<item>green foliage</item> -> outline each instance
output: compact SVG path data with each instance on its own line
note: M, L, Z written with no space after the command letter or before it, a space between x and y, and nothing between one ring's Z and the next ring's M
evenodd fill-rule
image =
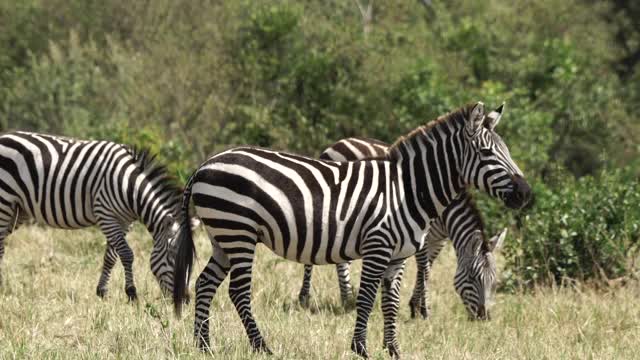
M35 1L26 1L15 2L6 0L0 2L0 50L0 80L4 77L5 73L15 67L24 67L28 66L29 54L35 52L41 52L46 50L49 40L42 34L47 30L46 13L43 9L39 7Z
M519 214L513 220L516 231L513 237L515 241L508 243L504 251L508 270L503 274L507 286L559 283L569 280L587 280L602 281L631 275L638 270L633 259L637 258L640 242L640 187L637 174L628 169L603 172L596 177L586 176L577 180L567 177L558 186L551 188L543 183L537 183L534 189L536 196L535 206L527 212Z
M3 114L1 128L18 127L25 130L35 130L71 136L86 136L97 125L102 123L108 118L110 110L102 95L108 90L108 81L103 71L97 64L100 58L99 51L93 47L81 47L76 36L72 33L67 48L63 48L56 43L50 43L48 54L39 58L32 56L29 62L29 68L16 67L6 75L10 86L1 89L0 98Z

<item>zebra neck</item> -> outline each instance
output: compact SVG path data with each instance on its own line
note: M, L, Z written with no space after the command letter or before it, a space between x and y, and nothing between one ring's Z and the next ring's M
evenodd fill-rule
M458 138L463 133L455 131L441 132L435 127L430 132L411 137L399 144L396 153L399 159L399 166L402 170L405 190L406 195L414 197L413 201L418 205L420 211L424 213L430 220L441 216L445 210L465 189L459 170L459 160L462 156L462 151L457 144L463 143Z
M167 189L163 188L162 184L157 182L149 181L143 173L139 177L144 179L138 187L137 195L134 212L137 214L138 220L144 224L148 230L155 238L156 234L159 230L159 226L163 219L168 215L173 215L169 204L173 204L173 194Z

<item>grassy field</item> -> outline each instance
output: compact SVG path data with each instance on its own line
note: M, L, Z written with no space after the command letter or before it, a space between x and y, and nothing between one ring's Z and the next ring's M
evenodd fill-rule
M302 309L296 304L303 266L278 259L262 247L259 252L255 272L253 300L254 313L274 356L252 355L241 323L227 295L227 281L213 301L211 327L213 354L202 354L194 348L192 338L193 305L188 306L184 319L175 319L170 300L163 297L149 270L148 259L151 238L142 228L135 228L128 237L136 255L135 270L139 301L133 305L126 301L121 264L116 267L110 285L110 293L104 301L96 297L95 290L102 260L104 239L97 231L62 231L25 225L7 239L6 254L2 268L5 282L0 291L0 359L23 358L45 359L50 358L124 359L145 358L209 358L238 359L254 358L285 359L342 359L355 358L348 349L356 312L341 310L334 267L318 267L314 276L311 310ZM408 302L415 271L414 261L410 260L402 291L403 295L399 326L401 348L405 359L610 359L637 358L640 344L640 286L636 284L605 293L579 289L546 289L527 295L498 294L490 322L469 322L451 283L456 260L449 247L435 265L432 278L432 318L426 321L409 319ZM382 348L382 315L377 307L370 320L368 344L370 354L377 359L388 358ZM201 270L211 250L202 232L198 232L199 260L195 269Z

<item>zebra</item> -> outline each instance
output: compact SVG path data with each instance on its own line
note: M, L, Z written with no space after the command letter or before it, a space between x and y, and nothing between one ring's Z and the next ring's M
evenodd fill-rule
M0 135L0 262L4 254L4 240L18 224L30 218L41 224L64 229L76 229L97 225L106 237L107 241L102 270L96 290L98 297L105 297L111 272L118 258L122 261L125 274L125 292L129 300L134 301L137 297L132 268L134 255L125 238L129 225L136 220L143 222L154 239L150 262L152 271L164 293L171 294L173 287L173 260L175 256L174 238L179 227L178 218L182 191L174 185L163 166L159 165L149 151L107 141L80 140L45 134L18 131Z
M361 258L363 262L361 281L356 303L356 319L351 348L358 356L368 357L366 346L367 323L381 279L384 326L383 344L391 356L398 357L400 352L396 334L396 322L399 300L399 287L406 259L423 246L423 236L431 220L437 218L468 184L502 200L509 208L520 208L529 200L530 188L501 138L493 130L498 118L484 115L484 104L478 102L461 108L413 131L395 142L383 158L344 162L332 162L255 147L233 148L213 156L200 165L187 182L181 211L186 215L192 197L197 215L205 225L214 251L196 282L194 334L199 348L209 349L209 314L211 302L221 282L230 274L229 296L239 315L254 351L271 353L254 319L251 309L251 274L256 245L261 242L279 256L304 264L337 264ZM178 248L175 267L174 303L176 314L180 316L193 262L195 248L190 228L183 219L177 238Z
M500 248L506 235L506 228L487 241L484 236L482 219L468 192L464 191L445 209L442 216L433 221L425 239L425 246L416 253L417 272L416 283L410 302L411 317L415 318L418 311L423 318L429 317L427 281L431 267L441 250L447 237L451 236L458 260L458 267L454 283L454 287L461 298L471 318L484 320L489 317L487 306L491 299L491 290L495 285L495 259L492 252ZM335 161L357 160L384 156L390 145L377 140L365 138L347 138L334 143L322 152L320 159ZM351 301L353 291L350 281L349 263L336 264L341 298L343 306ZM308 305L313 265L305 265L302 285L299 294L299 301L304 307ZM496 118L503 110L503 105L496 109L498 113L488 115Z

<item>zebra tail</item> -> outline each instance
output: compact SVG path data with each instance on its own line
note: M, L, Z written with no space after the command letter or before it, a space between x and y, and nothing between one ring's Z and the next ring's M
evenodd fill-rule
M188 211L194 177L195 173L189 178L183 193L182 214L182 219L177 237L177 243L178 249L175 261L173 299L176 316L181 316L183 302L188 299L188 288L194 256L196 255L189 215Z

